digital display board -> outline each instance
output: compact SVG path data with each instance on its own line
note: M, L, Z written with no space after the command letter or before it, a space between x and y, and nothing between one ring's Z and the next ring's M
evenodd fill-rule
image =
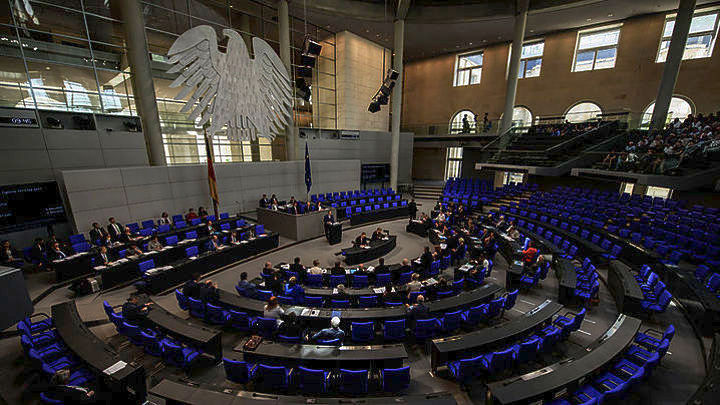
M58 222L65 222L67 219L61 196L56 182L20 184L0 186L0 233L8 233L30 228L39 227Z

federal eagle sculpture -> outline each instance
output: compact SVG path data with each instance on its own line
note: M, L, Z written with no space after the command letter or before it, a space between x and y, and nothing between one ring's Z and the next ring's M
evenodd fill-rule
M188 117L192 122L200 118L198 125L203 126L210 121L207 133L210 137L226 126L227 136L234 140L254 140L261 136L272 140L289 122L292 109L292 91L287 70L275 51L262 39L254 37L252 41L254 59L250 58L245 42L238 32L227 28L222 31L228 40L226 53L219 52L215 30L211 26L204 25L190 29L177 38L168 52L170 63L175 65L166 72L180 75L170 84L171 88L185 86L174 98L181 101L190 96L180 112L189 113Z

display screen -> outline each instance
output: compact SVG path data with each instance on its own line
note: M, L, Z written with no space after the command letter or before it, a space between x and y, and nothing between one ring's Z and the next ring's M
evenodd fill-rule
M361 164L361 174L362 172L361 181L363 183L382 183L390 181L390 164Z
M6 233L35 227L39 227L58 222L66 222L66 215L58 187L56 182L44 182L24 184L0 186L0 233Z

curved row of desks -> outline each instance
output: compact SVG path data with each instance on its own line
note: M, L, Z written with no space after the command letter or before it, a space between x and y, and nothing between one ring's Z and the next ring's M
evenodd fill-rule
M386 397L365 397L356 401L348 398L310 398L303 396L291 396L268 394L264 394L242 391L226 390L222 392L206 389L193 384L187 384L164 379L159 384L151 388L150 394L165 400L167 405L261 405L284 404L328 404L338 405L359 402L370 405L383 405L393 403L408 403L422 405L453 405L457 403L450 393L446 392L418 395L413 395Z
M615 323L601 337L586 348L586 353L579 357L571 357L539 370L527 374L488 384L489 395L492 399L492 403L507 404L524 404L542 400L552 400L556 394L573 391L586 380L588 376L606 366L629 346L632 342L641 325L641 321L637 319L620 313Z
M362 263L373 260L385 255L391 251L396 247L396 242L397 238L395 235L391 235L384 239L371 241L368 248L354 246L350 248L342 249L342 255L344 256L346 264L350 265Z
M530 333L542 325L548 324L554 315L562 309L563 305L550 300L546 300L535 308L521 316L512 320L465 334L431 340L431 369L435 370L449 361L471 357L469 353L476 353L496 348Z
M345 309L316 308L301 306L283 306L286 313L293 312L301 319L313 325L325 327L333 316L339 316L343 322L347 322L360 320L377 322L392 319L404 318L408 315L405 306L391 307L359 308ZM495 295L503 291L503 288L496 284L489 282L474 290L462 292L454 296L426 302L426 306L431 313L438 313L457 308L472 306L493 299ZM234 293L219 289L219 296L218 303L223 306L254 314L263 314L265 302L241 296Z
M142 403L146 395L146 375L143 366L126 361L114 350L91 331L83 322L78 313L74 300L54 305L51 309L51 315L58 335L67 347L75 356L83 361L97 376L98 389L104 392L113 392L117 403Z

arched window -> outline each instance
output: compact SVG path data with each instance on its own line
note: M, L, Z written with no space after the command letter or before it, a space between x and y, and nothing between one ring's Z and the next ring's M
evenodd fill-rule
M596 118L600 114L602 114L602 110L600 106L592 102L580 102L571 107L565 114L565 119L572 123L578 123L585 122L592 119Z
M512 124L513 126L522 127L527 127L531 125L533 121L533 117L531 111L527 108L523 106L515 106L513 109Z
M474 133L476 132L475 118L475 114L469 110L461 110L454 115L450 123L449 134ZM466 118L466 125L462 118Z
M672 97L668 113L666 122L672 121L673 119L678 118L683 121L688 115L693 113L693 107L686 99L679 97ZM653 102L644 110L641 122L641 127L645 127L649 126L655 106L655 102Z

